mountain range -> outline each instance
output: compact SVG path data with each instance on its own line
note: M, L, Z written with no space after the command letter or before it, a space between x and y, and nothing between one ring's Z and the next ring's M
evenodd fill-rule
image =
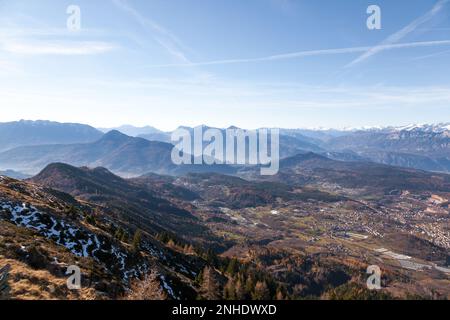
M279 172L273 176L261 176L259 166L203 165L174 165L171 160L172 144L128 135L116 130L98 134L96 128L87 142L85 134L61 144L61 137L46 136L45 144L33 145L37 140L12 137L8 144L19 146L0 152L0 168L11 169L0 173L0 265L10 264L15 275L10 281L10 299L138 299L147 297L179 300L192 299L321 299L449 298L450 237L448 226L450 207L450 175L429 167L430 159L444 163L448 157L448 129L428 128L374 129L362 131L309 132L304 130L281 130L280 144L282 157ZM80 265L83 275L83 290L76 294L67 290L64 277L67 265ZM367 265L382 265L385 290L374 292L365 289ZM30 134L39 134L32 122L22 122L21 126L29 127ZM47 124L51 127L66 128L73 134L74 125ZM152 132L166 139L170 133ZM428 165L428 171L410 167ZM387 153L386 160L376 158ZM392 162L397 166L377 162Z
M378 127L335 129L280 129L280 157L289 157L300 153L313 152L338 160L351 161L371 161L384 164L441 172L450 172L450 123L445 123L429 125L411 125L396 127ZM156 131L138 136L153 141L170 142L170 132ZM192 132L194 128L182 127ZM210 128L204 125L205 130Z
M51 163L35 176L22 181L0 176L0 264L9 264L18 276L11 279L11 299L140 299L146 297L139 288L162 294L151 297L177 300L194 299L296 299L308 297L316 299L343 299L350 296L356 299L383 299L415 297L428 298L446 298L450 296L448 276L450 242L446 232L449 217L450 175L420 171L366 162L345 162L330 159L314 153L305 153L284 159L279 174L271 177L261 177L255 167L240 168L233 176L216 173L187 173L176 176L159 175L152 173L133 178L123 178L102 167L77 167L62 163ZM382 263L386 289L381 292L371 292L364 287L366 266ZM83 275L83 290L76 294L67 290L63 280L66 267L74 264L80 265ZM146 147L148 142L112 131L97 147L117 141L139 141Z
M98 128L101 132L106 133L112 131L119 131L129 136L136 137L144 135L163 134L165 133L151 126L137 127L130 125L121 125L123 126L108 128ZM153 140L155 139L151 139L149 140Z
M71 123L62 123L47 121L30 121L23 120L15 122L0 123L0 151L11 149L17 147L34 145L57 144L83 143L92 142L99 139L102 135L102 132L90 126L81 124Z
M170 160L170 153L173 147L170 141L171 132L163 132L151 127L137 128L123 125L122 129L134 136L129 136L117 130L113 130L104 134L99 130L81 124L64 124L45 121L20 121L0 124L0 130L3 134L0 141L0 170L12 170L16 172L15 177L20 177L36 174L50 163L61 162L77 166L104 167L122 176L137 176L151 172L163 174L181 174L193 171L200 172L211 171L221 173L233 173L236 169L225 166L213 166L209 167L197 166L174 166ZM446 123L441 125L411 126L395 128L372 128L364 130L325 130L281 129L280 144L280 157L286 158L311 152L336 160L371 162L438 172L450 172L450 132ZM193 128L184 127L187 131L192 132Z

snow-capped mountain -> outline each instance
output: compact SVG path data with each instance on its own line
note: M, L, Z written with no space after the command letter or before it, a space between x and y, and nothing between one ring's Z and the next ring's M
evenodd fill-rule
M372 126L350 127L346 127L342 129L333 129L321 128L316 131L327 131L336 130L346 132L370 131L375 132L390 132L409 131L413 131L430 132L439 133L444 132L450 130L450 121L445 123L431 124L411 124L400 126Z
M450 122L446 123L432 124L412 124L393 128L395 132L396 131L419 131L426 132L441 133L446 131L450 131Z

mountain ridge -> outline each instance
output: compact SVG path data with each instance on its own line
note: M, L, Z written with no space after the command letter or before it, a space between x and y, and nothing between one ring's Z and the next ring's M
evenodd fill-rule
M23 146L49 144L63 144L74 143L91 142L100 138L104 134L89 125L74 123L62 123L43 120L34 121L26 120L20 120L20 121L0 123L0 152L17 147Z

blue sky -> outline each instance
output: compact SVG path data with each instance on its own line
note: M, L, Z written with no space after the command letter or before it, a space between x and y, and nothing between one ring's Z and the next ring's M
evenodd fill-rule
M348 1L318 0L71 0L0 0L0 122L24 119L46 119L58 121L87 123L99 127L110 127L122 124L149 125L168 130L180 126L205 124L222 127L233 125L249 128L267 127L335 127L396 125L450 121L450 0L354 0ZM66 26L68 5L78 5L81 10L81 31L69 31ZM366 25L368 6L373 4L381 8L382 30L369 30Z

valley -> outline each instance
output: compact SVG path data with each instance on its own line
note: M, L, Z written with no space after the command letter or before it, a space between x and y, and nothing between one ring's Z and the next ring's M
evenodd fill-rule
M450 301L450 0L309 1L301 0L206 1L164 0L54 1L0 0L0 303L10 304L13 316L25 311L51 316L59 314L34 301L54 300L67 305L63 312L85 316L95 309L112 312L118 318L146 312L156 319L272 318L285 320L310 308L315 314L330 312L359 317L397 304L406 317L420 309L430 313L435 307L421 306L427 301ZM24 300L33 300L33 308L21 307ZM351 303L362 300L360 313Z
M18 165L12 169L20 171L22 164L44 165L38 174L18 180L4 175L0 176L0 265L12 266L9 298L24 299L161 299L184 300L198 299L283 300L312 299L450 299L450 176L442 173L392 166L361 160L342 161L306 150L280 160L280 172L273 176L260 176L259 166L197 166L178 168L167 159L168 144L135 138L114 131L106 134L98 142L83 144L35 146L22 147L4 152L0 157L5 160L11 154ZM82 273L82 291L67 290L65 271L70 264L80 266ZM382 271L381 290L370 290L366 287L367 267L377 265ZM34 153L33 162L27 161Z

